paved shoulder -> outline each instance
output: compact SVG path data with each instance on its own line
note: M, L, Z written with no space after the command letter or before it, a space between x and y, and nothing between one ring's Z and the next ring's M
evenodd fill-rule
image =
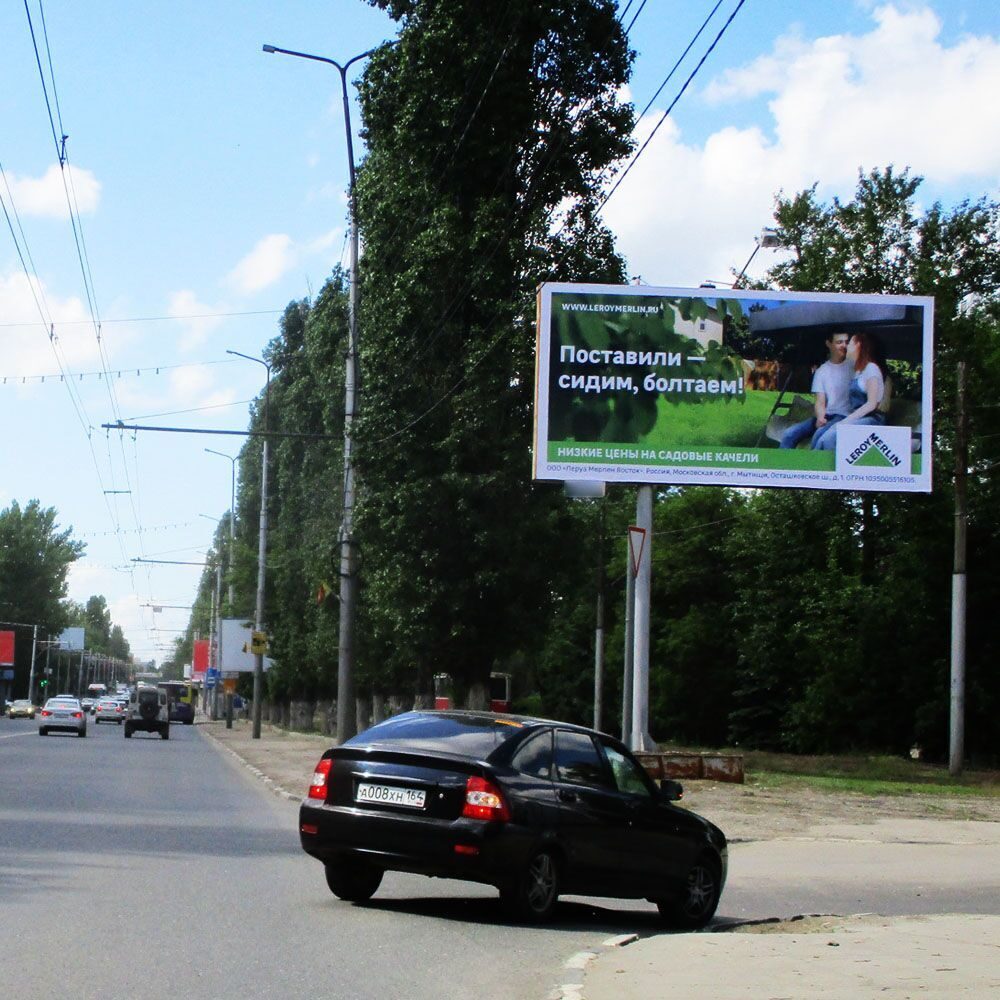
M257 777L276 793L285 798L299 800L305 794L316 763L327 749L334 744L334 739L324 735L288 732L270 725L262 725L260 739L252 739L252 724L246 720L235 720L232 729L227 729L223 721L199 723L199 730L207 735L222 748L232 753Z

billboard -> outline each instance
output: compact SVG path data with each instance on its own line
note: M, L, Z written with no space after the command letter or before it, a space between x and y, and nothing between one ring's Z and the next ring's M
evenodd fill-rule
M12 631L0 631L0 666L13 666L15 659L15 633Z
M193 670L193 676L195 679L204 678L209 666L209 640L205 639L194 639L192 646Z
M622 286L550 283L540 286L538 299L533 476L539 480L803 487L827 489L930 492L933 343L933 300L929 297Z
M220 656L221 668L224 673L253 672L255 668L255 656L251 651L251 642L253 634L253 623L242 619L221 619L220 624ZM268 670L273 662L271 658L263 656L263 670Z
M62 651L83 651L85 647L85 629L82 627L71 627L65 629L60 633L58 641Z

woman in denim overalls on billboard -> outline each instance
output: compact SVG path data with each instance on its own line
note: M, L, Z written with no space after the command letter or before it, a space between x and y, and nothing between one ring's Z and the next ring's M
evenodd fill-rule
M837 428L844 424L852 423L858 425L884 425L886 420L882 405L887 392L886 381L887 371L881 346L873 333L858 331L850 337L847 349L847 362L853 364L854 374L849 387L849 412L843 419L827 425L812 440L812 448L822 450L835 450Z

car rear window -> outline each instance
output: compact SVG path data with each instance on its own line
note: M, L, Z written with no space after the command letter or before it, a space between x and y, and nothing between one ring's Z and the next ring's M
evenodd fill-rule
M346 741L345 746L362 746L378 743L425 751L430 750L481 758L487 757L498 747L523 730L523 723L515 719L497 719L486 716L472 716L453 713L435 712L431 713L408 713L389 719Z

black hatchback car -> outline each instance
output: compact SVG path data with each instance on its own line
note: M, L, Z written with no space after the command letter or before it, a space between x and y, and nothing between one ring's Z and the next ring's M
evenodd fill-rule
M550 916L560 893L650 899L673 926L692 929L706 925L716 910L727 873L727 843L722 831L705 819L675 804L682 790L670 780L657 787L629 751L616 739L589 729L548 720L480 712L418 711L396 716L325 752L299 811L302 849L324 863L328 886L339 898L360 903L374 895L387 869L493 884L512 915L537 922Z

